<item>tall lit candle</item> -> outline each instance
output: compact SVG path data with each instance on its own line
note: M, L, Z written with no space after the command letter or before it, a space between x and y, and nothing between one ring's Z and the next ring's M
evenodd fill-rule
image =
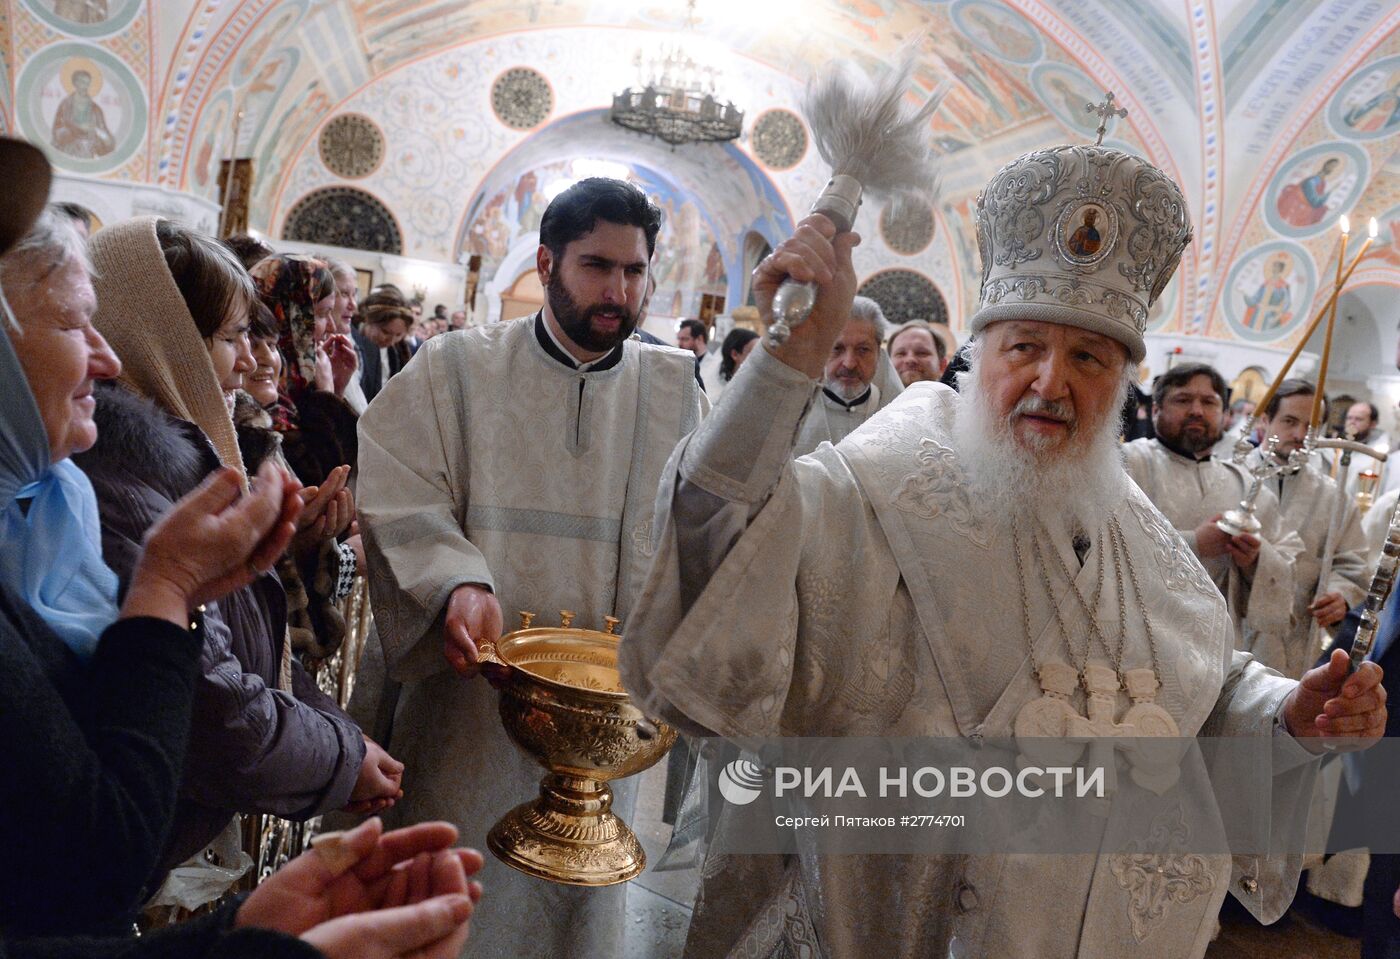
M1337 296L1332 299L1323 347L1322 357L1314 393L1310 422L1311 430L1315 435L1321 423L1326 380L1330 362L1330 356L1334 334L1337 309ZM1344 213L1340 218L1341 240L1336 269L1335 286L1339 292L1343 281L1342 276L1345 262L1350 229L1349 219Z
M1343 287L1352 274L1359 265L1367 250L1378 234L1378 226L1373 217L1370 224L1370 234L1335 286L1331 294L1316 313L1303 332L1292 352L1286 360L1275 379L1257 405L1258 410L1266 408L1290 370L1305 345L1339 297Z

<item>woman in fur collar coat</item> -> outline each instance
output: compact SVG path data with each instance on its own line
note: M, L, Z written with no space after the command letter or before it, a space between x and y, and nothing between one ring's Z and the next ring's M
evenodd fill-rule
M237 261L214 241L157 218L145 217L108 227L92 238L89 249L97 271L98 311L94 321L124 361L121 386L100 393L97 410L105 434L80 464L96 486L101 513L104 556L120 577L130 572L130 557L150 523L183 491L221 463L244 470L229 409L243 374L253 369L246 334L252 287ZM361 732L311 681L286 652L286 597L276 576L269 574L220 603L209 617L185 779L177 821L163 865L168 869L205 847L237 812L264 812L303 820L357 801L397 796L402 768Z

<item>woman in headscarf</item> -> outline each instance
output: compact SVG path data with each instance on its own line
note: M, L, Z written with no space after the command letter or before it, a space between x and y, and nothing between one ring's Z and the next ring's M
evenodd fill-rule
M99 394L100 443L79 462L97 489L102 518L104 555L120 577L130 573L130 557L151 523L172 499L221 465L243 470L230 411L244 374L254 369L246 333L253 292L249 276L227 250L212 239L160 218L142 217L104 228L88 244L96 270L97 311L94 322L123 359L122 387ZM210 610L182 801L163 866L167 870L205 848L240 811L304 819L357 802L396 797L401 766L364 738L354 723L320 690L286 651L286 597L276 576L268 573Z
M352 339L333 330L337 296L334 276L324 262L308 256L277 253L256 263L250 271L262 302L268 307L277 324L279 350L283 364L283 391L276 408L272 410L275 429L284 434L283 453L299 479L308 485L322 484L336 467L355 464L358 451L357 416L342 396L359 362Z
M337 541L353 520L353 498L347 486L350 465L340 465L319 487L314 502L325 502L325 509L314 526L299 535L277 569L287 596L287 612L292 650L299 656L325 661L337 651L346 636L346 623L339 604L353 585L353 576L361 563L359 535L349 536L343 544ZM283 434L274 427L273 413L280 411L283 362L275 319L260 298L251 304L249 336L255 368L244 376L243 389L236 396L234 417L241 454L248 470L256 470L266 458L287 466L282 450Z
M238 474L218 469L196 492L174 504L133 554L124 599L119 601L118 578L103 561L96 499L88 480L69 458L95 441L92 385L117 375L121 365L91 321L95 303L81 239L67 221L47 213L15 244L35 216L24 199L46 196L47 168L37 150L0 139L0 175L11 187L0 205L0 281L6 300L0 325L0 508L0 723L6 731L6 768L0 788L0 925L8 936L126 932L164 847L180 781L201 648L200 605L245 584L286 547L300 503L292 480L269 466L252 495L240 497Z

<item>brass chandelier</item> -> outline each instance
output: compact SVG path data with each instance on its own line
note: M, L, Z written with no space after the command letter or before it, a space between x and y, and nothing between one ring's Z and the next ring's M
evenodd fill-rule
M647 57L639 50L633 60L641 79L639 88L629 87L614 96L609 118L614 123L627 129L659 138L673 147L686 143L723 142L735 139L741 135L744 115L732 102L720 100L716 94L717 68L702 65L692 58L681 43L662 47L657 54ZM695 0L687 0L686 34L693 32Z

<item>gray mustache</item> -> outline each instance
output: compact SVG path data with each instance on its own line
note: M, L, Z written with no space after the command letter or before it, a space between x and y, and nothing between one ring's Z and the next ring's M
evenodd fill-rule
M1076 425L1077 420L1072 403L1064 401L1049 401L1037 396L1032 395L1024 398L1017 403L1012 412L1012 418L1026 414L1047 415L1064 421L1071 427Z

